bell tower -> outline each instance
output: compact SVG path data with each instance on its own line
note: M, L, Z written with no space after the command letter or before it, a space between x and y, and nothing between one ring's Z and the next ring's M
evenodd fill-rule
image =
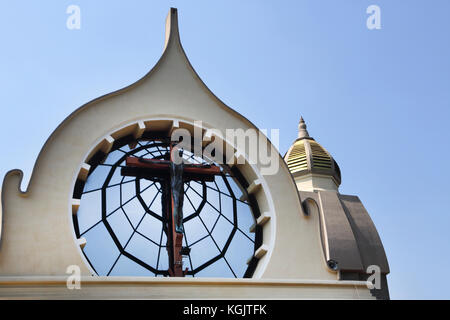
M304 191L309 191L322 190L338 192L339 185L341 184L341 176L340 169L337 163L326 149L324 148L309 135L306 124L302 116L298 126L298 137L288 151L284 158L288 165L289 169L294 177L298 189Z
M305 121L301 116L298 127L298 137L288 151L284 158L296 184L306 219L319 219L320 239L324 259L324 263L330 272L334 272L341 281L367 280L373 270L377 271L379 278L379 286L371 290L372 295L380 299L389 299L389 294L386 276L390 271L383 245L374 224L360 199L353 195L344 195L339 192L339 187L341 183L341 172L338 165L329 152L309 135Z

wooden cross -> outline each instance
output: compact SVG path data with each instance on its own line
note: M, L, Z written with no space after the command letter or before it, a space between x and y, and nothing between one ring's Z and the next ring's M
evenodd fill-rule
M167 247L169 259L169 276L182 277L186 274L188 269L183 270L182 253L189 253L189 248L182 248L183 231L183 214L184 182L193 181L214 181L215 175L221 174L220 167L215 165L203 164L186 164L182 163L178 164L174 162L174 152L183 152L171 144L170 151L170 160L148 159L133 157L126 157L126 166L121 169L122 176L132 176L160 182L162 189L162 213L166 215Z

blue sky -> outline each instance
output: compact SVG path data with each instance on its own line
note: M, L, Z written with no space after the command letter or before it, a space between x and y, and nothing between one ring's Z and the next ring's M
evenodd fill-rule
M450 298L446 268L450 263L449 251L450 241L450 211L445 203L449 197L450 170L449 166L450 74L449 1L326 0L282 1L91 1L85 0L32 2L1 0L0 5L0 134L2 153L0 160L0 176L14 168L21 168L28 179L39 151L51 132L75 109L94 98L133 83L149 71L159 58L163 48L165 18L170 6L178 8L183 46L196 71L216 95L261 128L280 128L280 151L283 155L295 138L300 114L305 118L310 134L332 154L341 167L343 179L340 193L358 195L365 205L378 229L387 253L391 269L388 279L392 298L407 299ZM66 29L66 9L71 3L81 7L81 30ZM366 8L373 3L381 7L381 30L368 30Z

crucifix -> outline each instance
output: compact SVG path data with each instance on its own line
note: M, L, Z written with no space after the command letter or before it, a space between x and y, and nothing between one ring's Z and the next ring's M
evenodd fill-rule
M126 166L121 169L122 176L132 176L158 182L161 184L161 193L162 211L165 218L164 230L167 236L167 247L169 259L169 268L168 272L170 276L179 277L184 277L188 269L183 270L183 266L182 255L189 254L189 248L183 247L182 243L184 230L183 225L183 213L184 183L191 181L214 181L216 175L221 175L220 167L215 165L205 164L176 163L174 160L175 152L178 152L181 159L183 151L170 143L170 151L165 155L164 159L150 159L131 157L126 157Z

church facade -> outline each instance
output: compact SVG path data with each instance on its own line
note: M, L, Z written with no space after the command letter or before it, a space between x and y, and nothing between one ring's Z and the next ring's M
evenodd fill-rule
M132 85L93 100L76 110L52 133L39 154L27 190L21 190L22 171L10 170L4 178L1 192L0 259L0 298L59 298L236 299L389 299L387 279L389 268L382 242L368 213L357 196L340 194L341 172L332 155L309 135L305 121L300 119L298 137L283 158L267 138L247 119L226 105L209 90L192 67L181 45L176 8L167 15L164 52L152 70ZM267 162L253 161L249 151L224 134L228 129L237 132L257 132L257 143L267 151L269 163L277 163L276 175L267 166ZM204 158L188 150L191 145L199 145ZM174 164L177 155L184 159L182 165ZM173 137L184 136L175 143Z

